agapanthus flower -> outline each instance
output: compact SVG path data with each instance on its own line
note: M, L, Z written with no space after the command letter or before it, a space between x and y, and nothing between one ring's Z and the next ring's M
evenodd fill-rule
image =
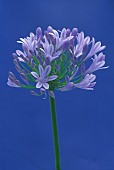
M51 71L51 67L52 66L48 65L45 67L45 71L44 69L40 64L39 67L40 76L37 74L39 73L33 72L30 73L36 78L37 85L36 83L36 88L41 88L42 86L46 89L49 89L49 85L48 82L51 81L55 80L58 76L56 75L48 76L50 77L46 78L50 73Z
M67 91L75 88L79 88L89 90L93 90L93 88L96 83L95 81L96 77L93 73L98 70L108 68L104 66L105 64L105 55L101 51L105 49L105 46L102 46L100 41L95 43L95 39L88 36L84 36L84 32L79 33L77 28L73 28L72 30L64 28L60 31L61 30L55 30L50 26L43 32L39 26L36 30L36 34L32 33L28 37L24 38L20 38L17 42L22 44L22 50L17 50L13 55L15 67L17 71L18 71L23 82L19 81L12 72L9 72L8 83L9 86L26 88L31 90L31 94L38 95L47 94L47 90L50 96L55 97L54 90ZM86 63L87 63L90 58L93 62L87 67ZM38 89L40 93L37 93Z

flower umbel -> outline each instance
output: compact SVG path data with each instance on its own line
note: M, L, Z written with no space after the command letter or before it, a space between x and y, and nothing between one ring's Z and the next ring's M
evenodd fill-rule
M20 38L20 41L16 41L22 44L22 51L16 49L16 53L13 53L13 59L15 66L16 70L19 72L20 76L23 81L22 83L18 80L16 78L12 72L9 72L8 85L14 87L20 87L28 89L31 89L31 94L38 96L44 94L46 94L47 90L49 95L54 98L55 97L53 89L58 90L65 91L70 90L75 88L79 88L89 90L93 90L93 86L97 83L95 82L96 76L92 73L98 70L107 68L109 67L104 67L105 63L105 55L101 51L106 47L101 45L101 42L95 42L94 38L91 39L89 36L85 37L83 32L79 33L77 28L73 28L73 30L63 28L62 31L58 31L49 26L46 31L42 35L42 30L39 26L36 31L36 34L30 32L30 36L26 38ZM92 63L87 69L86 63L90 58L94 61ZM40 94L34 91L34 89L40 89Z

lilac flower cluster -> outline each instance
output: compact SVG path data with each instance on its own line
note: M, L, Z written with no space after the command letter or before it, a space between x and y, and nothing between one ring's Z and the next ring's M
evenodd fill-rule
M70 89L79 88L89 90L93 90L93 86L97 83L95 82L96 76L92 73L98 70L108 68L104 67L105 63L105 55L101 51L105 49L105 46L102 46L100 41L96 43L94 38L90 39L90 36L85 37L83 32L79 33L77 28L73 28L72 30L63 28L62 31L58 31L49 26L46 31L45 30L43 35L42 30L39 26L36 30L36 34L30 32L30 36L25 38L20 38L20 41L16 41L22 44L22 51L16 49L16 53L13 53L13 59L15 66L16 70L19 72L20 76L23 81L23 83L16 79L15 75L10 71L7 84L12 87L20 87L32 90L31 91L31 94L38 96L44 94L46 94L47 90L50 96L54 97L54 90L57 89L63 91L72 90ZM88 68L86 64L91 57L92 62ZM40 89L40 94L34 91L34 89Z

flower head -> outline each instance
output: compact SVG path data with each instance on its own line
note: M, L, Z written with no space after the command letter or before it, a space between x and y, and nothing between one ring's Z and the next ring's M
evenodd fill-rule
M101 51L106 47L101 45L101 42L95 42L95 39L88 36L84 37L84 32L79 33L77 28L73 28L72 30L64 28L60 31L58 31L49 26L43 33L41 28L39 26L36 30L36 34L30 32L30 36L25 38L20 38L18 43L22 44L22 50L16 50L16 53L13 53L13 60L16 69L20 75L23 82L19 81L12 72L9 72L9 75L7 84L12 87L20 87L28 89L31 89L31 94L38 96L44 94L47 96L47 91L50 96L54 98L55 97L54 93L54 89L65 91L71 90L75 88L79 88L89 90L93 90L93 86L97 83L95 82L96 76L92 73L98 70L108 68L104 66L105 64L105 55ZM87 68L86 62L90 59L92 59L91 65ZM40 94L36 92L39 88ZM36 91L33 90L36 89Z

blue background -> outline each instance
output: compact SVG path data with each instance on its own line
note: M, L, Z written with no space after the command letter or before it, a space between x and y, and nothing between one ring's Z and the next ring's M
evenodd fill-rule
M6 85L9 69L17 74L12 61L12 53L17 49L22 48L15 42L21 37L27 36L31 31L35 32L35 29L40 25L44 31L48 25L50 25L57 29L62 29L63 27L67 27L71 28L76 27L81 31L83 30L87 35L94 36L98 42L99 39L107 47L105 51L107 63L110 67L109 69L97 72L97 84L94 91L87 91L76 89L72 91L64 93L60 92L56 92L57 111L57 115L59 126L59 133L61 152L62 170L114 170L114 90L114 1L112 0L61 0L56 1L52 0L0 0L0 170L54 170L53 144L52 137L51 121L50 116L49 103L48 99L44 101L42 98L29 95L29 91L23 89L11 88Z

